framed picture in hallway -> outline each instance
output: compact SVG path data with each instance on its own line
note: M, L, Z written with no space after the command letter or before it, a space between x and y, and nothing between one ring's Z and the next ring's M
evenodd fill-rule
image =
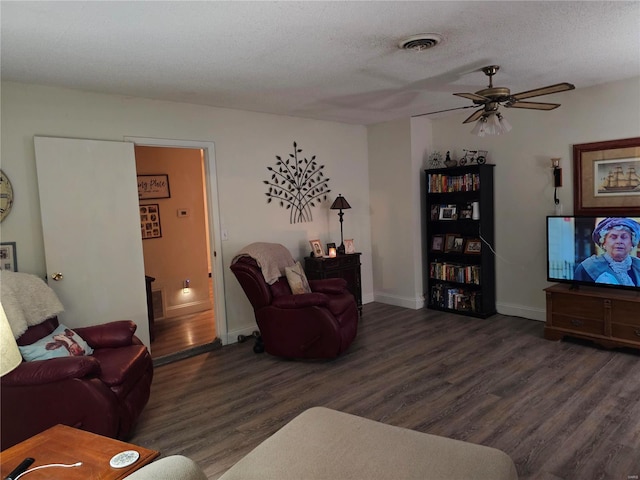
M159 209L159 204L150 204L148 205L142 205L139 207L140 211L140 219L142 239L146 239L161 238L162 236Z
M169 198L171 197L170 193L168 175L166 174L158 174L156 175L137 175L138 191L139 200Z

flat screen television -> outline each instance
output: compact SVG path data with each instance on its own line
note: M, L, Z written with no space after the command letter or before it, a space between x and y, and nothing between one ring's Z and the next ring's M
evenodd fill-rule
M640 217L550 216L547 219L547 281L569 283L576 285L594 285L615 288L640 290L640 249L638 245L640 238Z

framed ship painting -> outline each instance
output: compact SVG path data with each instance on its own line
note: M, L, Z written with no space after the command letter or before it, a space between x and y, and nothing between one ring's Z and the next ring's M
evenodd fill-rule
M574 173L574 215L614 215L635 216L640 215L640 137L626 139L582 144L574 144L573 149Z

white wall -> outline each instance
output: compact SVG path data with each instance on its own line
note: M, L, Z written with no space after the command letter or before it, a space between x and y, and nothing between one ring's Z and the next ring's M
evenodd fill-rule
M1 93L1 166L12 182L15 193L14 207L1 226L1 241L16 241L19 271L41 275L46 274L33 142L34 135L113 140L122 140L126 137L164 138L215 142L221 228L228 230L229 239L221 245L224 266L228 332L232 341L238 333L250 331L254 328L253 310L228 267L235 253L247 244L256 241L278 242L288 247L296 259L309 254L308 239L319 238L324 242L339 241L340 230L337 214L327 208L338 193L344 194L353 208L345 212L344 223L345 237L354 238L357 250L362 252L363 300L373 300L373 293L369 207L369 187L366 128L360 126L145 99L83 92L72 90L3 82ZM295 140L306 156L315 155L330 179L329 202L313 209L313 222L289 225L288 211L266 201L264 180L269 179L267 167L275 165L275 155L288 156Z
M430 120L422 118L418 119L407 119L368 126L372 236L373 246L373 274L375 301L416 309L424 306L424 283L422 263L423 247L423 223L421 217L424 200L422 171L425 167L431 143Z
M546 216L556 214L553 198L553 181L550 157L562 157L563 185L558 191L561 203L558 213L573 214L573 170L572 145L576 144L627 138L640 136L640 78L636 78L583 89L578 84L576 90L545 97L540 101L562 103L560 108L548 112L514 109L504 109L503 113L514 129L506 135L479 138L469 133L473 125L462 125L462 121L469 115L467 110L452 116L432 121L434 149L443 153L449 150L459 159L463 148L488 150L489 163L496 164L495 172L497 300L498 312L544 321L545 307L544 288L550 285L546 280Z

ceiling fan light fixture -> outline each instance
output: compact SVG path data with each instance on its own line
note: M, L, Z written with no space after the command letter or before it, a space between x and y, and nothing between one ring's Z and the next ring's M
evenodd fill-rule
M404 50L410 50L416 52L420 52L437 46L442 40L442 36L434 33L425 33L423 34L414 35L406 39L399 42L398 48Z
M480 137L484 137L485 135L485 128L487 121L485 116L482 116L476 123L472 130L471 129L471 133Z
M503 133L507 133L511 131L512 127L508 121L499 113L498 112L497 116L499 120L499 123L503 131Z

